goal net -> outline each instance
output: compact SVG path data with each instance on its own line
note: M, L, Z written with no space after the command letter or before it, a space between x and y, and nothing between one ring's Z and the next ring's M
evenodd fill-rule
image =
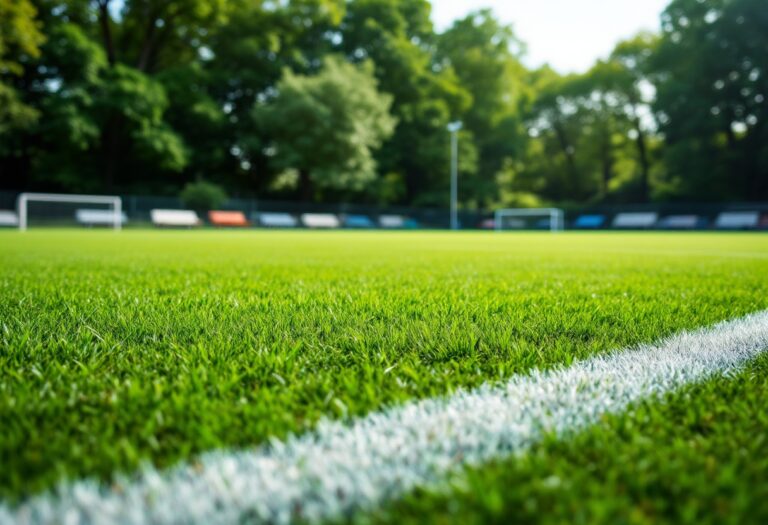
M495 212L494 221L494 226L497 231L514 230L547 230L555 232L564 230L564 214L563 210L555 208L516 208L514 209L500 209Z
M18 225L20 230L25 230L32 226L69 226L106 227L119 230L128 219L122 209L122 199L117 196L79 195L39 193L21 193L17 200Z

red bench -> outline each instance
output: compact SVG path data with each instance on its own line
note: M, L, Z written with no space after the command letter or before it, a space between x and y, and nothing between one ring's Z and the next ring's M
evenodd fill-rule
M226 227L248 227L250 224L243 213L239 211L210 211L208 214L209 221L213 226Z

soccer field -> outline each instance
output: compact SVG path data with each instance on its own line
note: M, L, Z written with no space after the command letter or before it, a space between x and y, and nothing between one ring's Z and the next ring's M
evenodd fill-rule
M580 362L651 344L664 351L667 339L768 309L768 236L758 234L349 232L213 231L40 231L0 233L0 521L43 522L49 511L90 505L86 494L124 494L135 483L176 483L208 473L208 462L273 450L312 436L323 445L326 425L338 433L378 414L378 429L394 409L456 397L458 392L487 394L500 385L524 383L525 392L546 392ZM591 415L524 433L519 446L505 442L504 428L492 453L472 462L472 453L452 453L448 465L404 472L415 479L364 497L334 489L334 503L296 502L281 515L251 494L237 498L240 521L283 520L379 522L674 523L768 523L768 351L768 317L753 320L754 334L741 335L742 325L732 325L718 352L725 353L756 345L748 359L685 375L690 366L657 371L671 388L648 388L619 408L596 408ZM366 434L364 448L338 451L327 444L329 461L346 453L364 476L367 454L380 437ZM236 492L246 470L234 471L216 478L224 493ZM143 501L136 505L195 508L181 490L175 502ZM301 487L308 467L301 461L288 478ZM503 398L523 409L534 399ZM461 418L450 421L452 431L463 434ZM327 482L317 467L311 485ZM685 351L691 342L674 342L674 351ZM429 434L428 441L450 441L450 437ZM623 371L618 384L636 379Z

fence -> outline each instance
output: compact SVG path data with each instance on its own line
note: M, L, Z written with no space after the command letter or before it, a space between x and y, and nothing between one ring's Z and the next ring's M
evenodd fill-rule
M446 229L450 227L450 212L448 208L428 208L393 206L382 206L348 203L305 203L233 198L227 201L220 209L242 211L249 219L262 212L279 212L297 215L304 213L325 213L337 215L361 215L369 217L376 223L381 216L394 215L406 217L416 226L426 229ZM758 228L768 228L768 203L651 203L641 204L570 206L564 208L566 226L570 228L578 227L578 218L587 215L603 216L604 220L600 225L591 229L611 229L614 218L621 214L634 213L655 213L659 218L654 227L662 227L662 218L677 216L695 216L700 220L696 229L708 229L713 227L721 214L729 212L754 212L760 216ZM121 195L124 210L128 217L130 225L139 226L150 223L150 210L155 209L183 209L184 205L178 197L169 197L133 195ZM492 228L493 210L461 210L458 215L462 229ZM15 210L19 192L0 191L0 210ZM74 222L74 210L68 210L66 216L62 212L51 211L48 223L65 225ZM45 216L45 209L40 215Z
M307 203L231 198L219 209L242 211L249 219L262 212L280 212L295 215L306 213L325 213L337 215L364 215L372 218L375 223L381 216L394 215L407 217L420 228L433 229L447 229L450 225L450 209L392 206L382 206L347 203L332 204L326 203ZM154 209L185 209L184 205L179 197L170 197L134 195L119 195L122 199L122 207L132 225L150 224L150 212ZM459 213L460 224L465 228L476 228L486 218L493 214L481 211L465 210ZM19 192L0 191L0 210L14 210ZM66 217L60 213L59 222L66 222ZM49 223L53 222L55 212L51 212ZM73 216L74 210L67 213ZM44 210L38 213L45 214Z

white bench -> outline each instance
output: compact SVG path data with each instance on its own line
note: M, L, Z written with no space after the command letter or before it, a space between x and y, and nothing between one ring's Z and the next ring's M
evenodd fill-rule
M665 217L660 220L659 225L661 228L668 229L694 229L700 226L700 217L696 215L671 215Z
M19 224L18 217L16 213L12 211L8 210L0 210L0 227L17 227Z
M719 214L715 222L715 228L722 229L748 229L757 228L759 221L759 213L747 211L748 212L723 212Z
M627 212L623 213L619 213L613 220L612 225L613 228L640 229L645 229L653 227L656 223L658 219L658 214L654 212Z
M152 223L156 226L161 227L193 227L201 225L200 219L194 211L190 210L153 209L150 213Z
M259 225L263 227L284 228L294 228L298 226L298 222L296 218L288 213L276 212L262 212L257 214L257 220Z
M399 215L381 215L379 218L379 224L382 228L393 229L403 229L406 225L406 217Z
M305 213L301 215L301 221L303 225L309 228L320 228L333 229L341 227L341 222L337 216L332 214Z
M75 219L79 224L87 226L115 226L115 212L111 210L101 209L77 209L75 212ZM127 216L124 212L120 212L120 224L126 224L128 220Z

